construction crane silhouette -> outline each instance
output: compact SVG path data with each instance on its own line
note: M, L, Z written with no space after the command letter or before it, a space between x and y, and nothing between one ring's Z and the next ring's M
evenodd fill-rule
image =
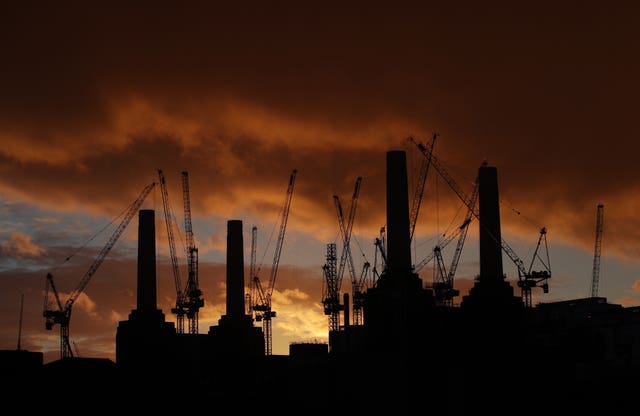
M71 314L74 303L86 287L90 280L125 229L148 195L155 185L155 182L146 186L141 193L128 209L122 221L116 229L106 244L101 250L74 290L69 295L65 303L62 303L55 285L52 274L48 273L46 277L46 284L43 316L45 317L45 326L47 330L51 330L55 324L60 324L60 347L61 359L70 358L74 356L70 343L69 330ZM54 297L56 309L52 309L50 297Z
M204 301L202 297L202 292L199 287L198 268L198 250L195 243L192 226L189 189L189 179L187 171L182 171L184 218L186 241L186 246L188 266L188 276L186 286L182 296L183 305L182 309L186 311L189 333L196 334L199 332L199 311L204 305Z
M541 228L537 247L532 259L531 265L528 270L523 262L503 238L501 239L500 243L503 250L516 266L518 273L518 286L521 287L523 300L525 307L531 307L531 290L535 287L541 287L546 294L549 289L547 281L551 277L551 273L548 252L548 247L546 243L546 228ZM419 150L425 157L430 159L431 164L454 192L463 202L472 213L479 221L482 227L478 210L467 195L441 164L436 156L431 153L423 144L417 142L411 135L408 139L416 145ZM538 271L533 271L532 269L535 259L539 259L545 269ZM538 251L543 241L546 250L546 259L542 259Z
M246 313L251 316L252 320L254 318L253 303L252 299L253 283L253 278L258 274L256 269L257 265L256 261L257 243L257 226L253 225L252 230L250 264L249 276L248 280L249 280L247 287L251 288L245 294L245 305Z
M371 264L365 260L362 267L359 278L353 286L352 291L353 303L354 325L364 325L364 314L363 316L364 301L366 290L370 287L371 283L369 276L371 268Z
M379 233L379 237L374 238L375 253L374 255L373 278L373 285L375 285L380 277L380 276L385 270L387 265L386 246L386 231L385 226L381 226ZM381 271L378 271L378 253L380 253L380 259Z
M468 210L464 220L454 233L446 235L446 237L439 241L430 254L414 266L413 267L415 273L419 272L436 257L436 253L443 250L454 240L458 237L458 241L449 274L455 274L460 255L465 241L469 225L473 219L473 210ZM471 199L471 206L475 207L477 200L477 179Z
M363 305L366 276L369 266L365 261L360 277L356 275L350 245L351 237L361 185L362 177L357 177L354 187L348 218L345 225L343 212L339 197L334 195L334 202L337 210L339 225L343 239L343 249L338 270L338 280L341 281L343 277L345 260L348 266L352 285L353 319L353 325L363 325Z
M158 173L161 189L165 222L169 246L176 296L175 306L170 311L176 315L176 332L180 334L184 334L184 319L187 312L185 305L184 292L182 286L179 267L176 252L173 225L175 218L170 204L166 180L162 170L158 168Z
M345 306L340 304L340 291L345 269L348 268L352 285L352 296L354 300L354 325L362 325L362 307L361 294L362 278L356 276L350 245L351 236L362 177L358 177L355 184L348 218L346 222L339 195L332 195L337 214L340 233L343 244L339 263L337 271L335 265L336 251L336 245L332 243L327 245L326 263L323 267L323 302L325 315L329 315L329 330L339 330L339 311L343 310ZM360 299L357 307L354 299Z
M436 271L433 284L435 302L439 305L446 306L453 306L453 298L459 295L459 291L454 288L454 278L468 231L469 225L473 218L473 209L468 209L466 216L462 224L458 228L455 234L451 235L433 249L433 256L436 260ZM448 273L446 270L442 256L442 249L450 242L457 236L458 240ZM471 207L475 207L477 202L478 194L478 181L476 178L474 189L471 198ZM431 259L426 259L428 263Z
M431 162L431 157L423 158L422 160L420 171L412 204L410 216L410 241L413 241L414 233L423 196L428 173ZM436 139L440 134L434 132L430 146L429 155L433 154L433 150Z
M591 290L591 298L598 296L600 265L601 250L603 229L603 223L604 205L600 203L597 207L597 216L595 232L595 243L593 265L592 277Z
M295 168L291 173L284 203L280 215L280 221L279 234L276 243L271 271L269 281L265 291L257 274L253 276L251 301L253 302L253 309L256 321L262 321L265 341L265 355L272 355L272 318L276 317L276 312L272 310L272 295L279 264L292 197L297 170Z
M324 314L328 316L328 323L329 331L338 331L340 326L340 311L344 310L344 305L340 303L340 287L341 283L338 279L337 266L337 252L336 243L328 243L326 250L326 262L322 267L323 274L322 295L322 301L324 308Z
M545 227L542 227L539 232L539 236L536 247L529 268L524 274L518 266L519 276L518 285L521 289L522 296L526 307L532 307L532 289L536 287L540 287L543 289L543 293L548 293L549 289L547 281L551 276L548 246L546 237L547 231ZM533 270L533 264L537 258L544 267L544 270L536 271ZM540 250L543 244L544 242L544 252L545 258L541 257Z

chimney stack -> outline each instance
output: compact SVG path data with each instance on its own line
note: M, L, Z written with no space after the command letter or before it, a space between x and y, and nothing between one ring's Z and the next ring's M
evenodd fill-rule
M500 219L497 171L495 167L484 165L479 168L478 174L479 188L479 214L480 230L479 234L480 252L480 273L469 292L469 295L463 297L461 306L474 308L476 310L480 308L487 311L501 311L501 318L505 318L505 308L511 309L514 320L518 315L514 312L522 309L522 299L514 295L513 288L506 279L503 271L502 252L502 243Z
M387 230L387 269L392 279L397 279L401 276L411 276L411 268L410 231L406 153L399 150L387 151L386 192Z
M226 281L227 288L226 307L226 315L230 318L244 319L245 311L244 300L244 254L242 220L229 220L227 223L227 258Z
M154 210L147 209L139 210L138 244L137 283L137 310L143 312L157 311L156 265L155 223L155 214Z
M480 240L480 273L479 280L488 285L499 284L506 279L503 272L502 253L502 245L500 219L497 171L496 167L484 166L480 166L478 175L479 183Z

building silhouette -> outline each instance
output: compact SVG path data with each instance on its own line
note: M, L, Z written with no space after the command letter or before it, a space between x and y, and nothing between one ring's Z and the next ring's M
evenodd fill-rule
M230 219L227 224L226 314L205 334L179 334L156 304L155 211L139 211L138 246L137 305L126 320L119 323L116 335L116 361L113 366L74 361L75 367L92 366L92 372L84 377L102 380L102 393L116 402L130 400L144 408L163 408L162 388L186 393L192 409L208 410L220 406L234 406L240 411L274 411L299 414L322 412L365 414L391 408L398 413L416 412L427 414L462 415L487 413L517 415L556 412L591 414L598 412L622 412L635 409L634 393L640 386L636 375L640 369L640 308L611 304L599 297L544 303L527 308L503 273L497 168L483 164L479 169L480 270L469 293L463 295L460 306L444 306L435 302L433 292L411 268L406 152L392 149L386 155L387 262L377 282L364 293L363 325L345 325L329 333L329 343L292 343L288 356L265 355L264 333L244 311L243 221ZM52 375L73 371L71 361L48 366Z

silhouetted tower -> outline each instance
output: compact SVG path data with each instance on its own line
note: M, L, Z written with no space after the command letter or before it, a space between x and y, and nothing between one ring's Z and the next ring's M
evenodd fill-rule
M513 287L507 282L503 270L502 254L503 244L501 232L497 168L483 164L478 171L478 180L480 252L480 273L468 295L463 297L462 306L479 306L489 308L496 308L502 305L509 305L513 306L522 305L521 297L514 297Z
M602 203L597 206L597 217L595 233L595 242L594 255L592 276L591 293L591 297L597 297L598 295L599 278L600 268L601 247L602 243L603 223L603 213L604 207Z
M175 325L171 322L165 322L165 315L157 306L156 255L155 211L150 209L139 210L138 243L137 281L137 303L136 308L130 312L128 320L119 322L116 335L116 363L126 369L144 369L149 373L160 371L159 362L164 362L172 353L172 337L176 335Z
M387 240L385 268L373 288L368 289L364 301L364 318L368 342L373 350L385 351L407 351L413 348L417 348L420 343L419 338L423 335L415 329L424 324L434 303L432 292L423 288L422 281L412 269L411 262L409 209L407 181L406 152L398 150L387 151L386 164L386 205L387 213L386 236Z
M245 313L244 270L243 224L241 220L228 220L227 224L226 287L226 314L219 319L218 326L211 326L209 332L212 337L212 344L217 354L227 355L242 359L264 355L264 338L260 328L254 327L252 316Z
M481 220L480 237L480 279L485 285L500 287L505 279L503 271L499 201L497 179L497 169L494 167L484 166L479 169L479 199Z
M411 275L410 227L408 195L408 184L406 168L406 155L404 151L387 151L386 190L387 196L386 200L387 220L387 273L396 279L408 279Z
M157 306L156 256L155 235L155 212L152 210L140 210L139 215L138 240L137 286L137 306L136 311L143 314L154 314L158 311Z
M227 319L239 319L244 320L246 319L244 303L244 265L242 223L240 220L229 220L227 223L228 228L227 237L227 250L226 259L227 263L226 274L227 295L226 300L226 315Z

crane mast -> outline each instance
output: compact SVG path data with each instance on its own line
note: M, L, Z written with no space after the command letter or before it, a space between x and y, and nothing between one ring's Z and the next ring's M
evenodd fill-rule
M591 293L591 297L597 297L598 295L599 278L600 268L601 247L602 243L603 223L603 217L604 205L600 203L597 207L597 217L595 233L595 242L594 255L592 276Z
M73 304L86 287L92 277L126 228L141 205L156 183L153 182L146 186L138 197L129 207L122 221L97 256L74 290L69 295L64 305L62 304L51 273L48 273L46 277L45 304L43 315L45 318L45 328L50 331L55 324L60 324L60 344L61 358L70 358L74 357L69 338L69 326ZM50 291L56 302L57 310L51 309L49 299Z
M245 301L246 313L253 318L253 308L252 295L253 287L252 285L253 277L256 276L256 262L257 240L257 228L255 225L252 227L251 250L250 260L249 279L249 284L247 285L250 289L245 295Z
M291 173L284 203L281 211L279 232L275 247L273 261L269 279L267 289L263 290L260 280L258 276L253 276L253 285L260 302L253 305L253 310L257 312L255 320L263 322L263 329L265 340L265 355L272 355L272 326L271 321L276 315L275 311L272 311L272 295L277 274L286 228L297 171L295 168Z
M326 250L326 263L322 266L323 276L323 295L324 314L328 316L328 321L329 331L338 331L340 324L340 311L344 309L344 305L340 305L340 284L338 280L337 267L337 251L335 243L328 243Z
M337 278L339 292L344 273L345 263L348 263L349 272L352 284L353 312L353 325L362 325L362 288L360 284L360 280L356 274L350 247L350 242L356 211L362 177L358 177L355 183L348 218L345 225L345 221L342 208L338 195L333 196L337 212L340 231L343 238L343 249L341 255Z
M202 298L202 292L199 287L198 268L198 249L195 245L192 226L189 189L189 177L187 171L183 171L182 175L184 218L186 241L186 247L188 263L188 277L186 287L182 296L184 304L182 309L185 310L188 322L188 330L190 334L197 334L199 331L199 309L204 306L204 301Z
M416 189L414 195L410 216L410 241L413 241L414 233L423 196L429 168L431 163L431 158L429 157L422 160L421 167ZM429 154L432 154L436 139L439 135L434 132L430 146Z
M184 305L184 297L176 252L173 228L174 217L169 200L168 192L165 177L162 170L158 168L158 173L160 182L165 220L170 252L170 256L172 265L172 269L176 291L176 298L175 307L171 309L171 312L176 315L176 332L180 334L184 333L184 317L186 313Z

